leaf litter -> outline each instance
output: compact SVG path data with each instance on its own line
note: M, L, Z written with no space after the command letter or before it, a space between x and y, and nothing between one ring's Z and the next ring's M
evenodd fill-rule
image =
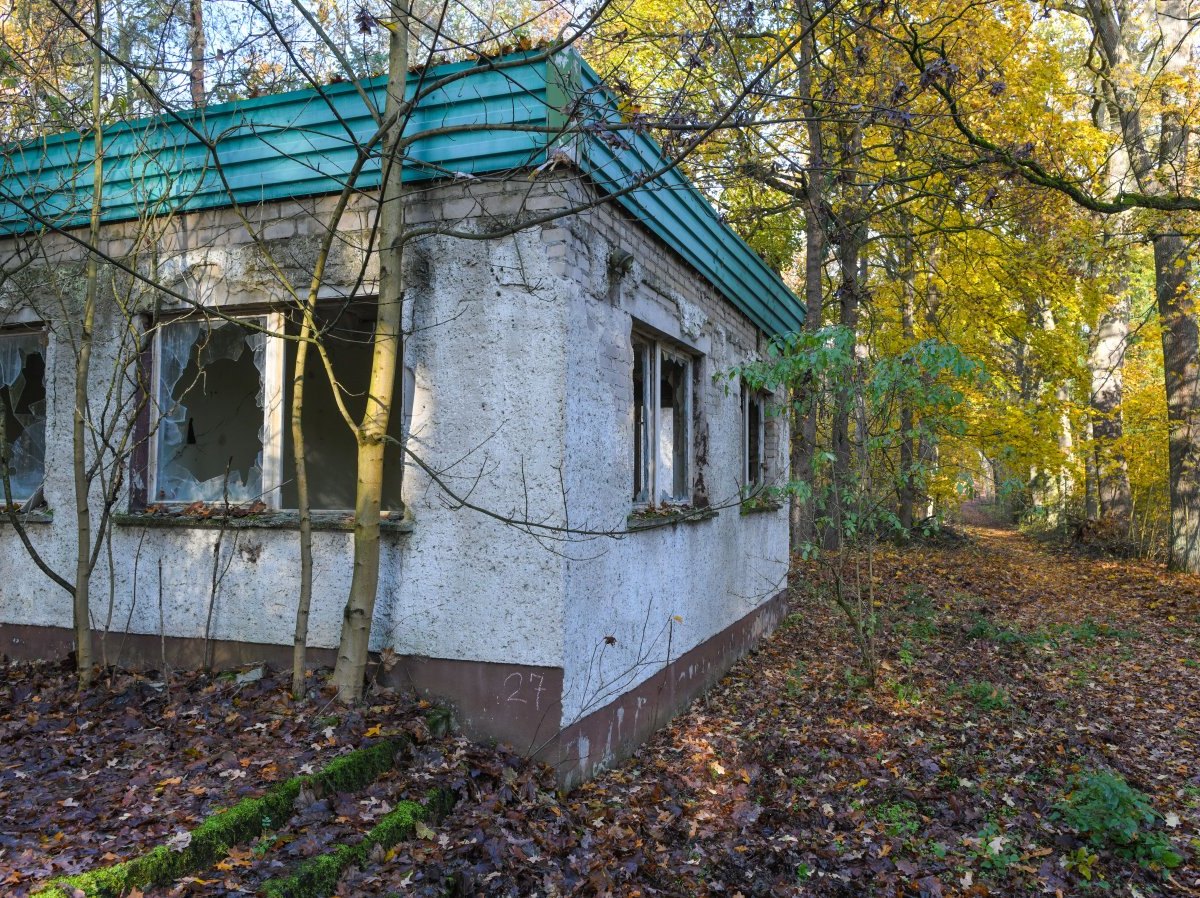
M1013 531L975 526L970 539L881 551L875 565L885 636L878 687L864 689L844 622L820 597L821 571L806 567L784 626L625 763L563 796L550 770L502 746L490 747L417 728L409 762L354 796L302 797L292 818L255 845L238 847L216 868L146 896L250 894L303 859L359 838L389 805L444 787L458 799L449 815L341 877L338 898L374 896L914 896L1125 895L1200 895L1200 703L1200 578L1169 574L1149 563L1088 559L1035 543ZM199 820L207 808L260 788L274 777L318 761L325 727L290 706L274 677L244 687L240 726L220 726L231 700L228 687L206 685L193 697L151 698L135 677L76 708L68 675L40 667L10 667L0 728L0 801L14 808L0 837L0 870L24 883L170 838ZM1184 861L1177 867L1141 862L1118 844L1096 847L1068 824L1061 809L1081 777L1095 770L1113 775L1148 798L1159 834ZM329 735L341 744L360 737L400 706L389 704L349 716ZM168 720L204 719L179 731ZM198 741L205 763L184 753ZM221 778L226 770L247 770L246 778ZM190 785L217 793L191 796Z

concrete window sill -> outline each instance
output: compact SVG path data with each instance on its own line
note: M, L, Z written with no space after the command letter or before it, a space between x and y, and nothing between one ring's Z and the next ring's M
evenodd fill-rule
M262 513L224 519L218 514L207 517L177 513L116 513L111 517L116 525L130 527L176 528L191 529L257 529L298 530L300 525L299 513L292 511L270 511ZM342 512L317 511L312 513L312 531L338 531L349 532L353 530L353 514ZM399 534L413 532L413 520L409 514L395 514L380 521L380 529L383 534Z
M627 517L627 528L629 532L657 529L670 525L698 523L718 516L718 511L708 508L702 509L682 509L668 513L648 512L634 512Z
M53 513L46 510L40 510L38 511L23 513L18 513L18 518L23 525L44 525L53 523ZM0 512L0 527L11 526L13 525L7 512Z
M749 499L743 501L740 505L739 513L742 515L749 515L775 512L785 508L785 503L777 500L769 499Z

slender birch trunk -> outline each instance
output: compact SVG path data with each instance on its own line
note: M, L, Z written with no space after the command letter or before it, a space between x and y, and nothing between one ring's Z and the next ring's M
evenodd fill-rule
M306 304L304 310L293 373L293 391L291 413L291 424L298 503L300 536L300 588L295 626L292 668L292 694L295 699L302 699L305 693L306 678L305 673L308 627L312 590L312 533L311 510L303 420L305 373L309 343L315 332L312 309Z
M78 681L81 687L89 685L93 676L90 611L90 588L92 531L87 464L88 385L99 280L98 251L103 181L103 133L101 113L103 57L100 47L103 31L102 5L98 1L95 6L95 41L92 52L92 109L94 128L93 192L90 216L85 300L76 363L73 420L73 472L77 520L76 531L77 549L73 596L73 619Z
M394 387L403 352L402 339L404 192L402 163L397 149L404 121L398 115L383 145L384 172L379 209L380 285L369 391L364 415L358 431L357 476L352 583L345 610L333 681L342 702L361 699L380 569L380 518L387 430L394 399ZM398 0L391 5L395 21L390 30L390 52L385 115L391 119L404 102L408 64L409 0Z

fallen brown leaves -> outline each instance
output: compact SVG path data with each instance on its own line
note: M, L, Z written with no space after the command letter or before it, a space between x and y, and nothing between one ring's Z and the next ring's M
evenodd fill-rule
M242 846L214 870L146 896L248 894L298 860L354 840L399 799L420 799L431 787L451 788L460 799L447 819L348 873L339 885L338 896L1200 896L1200 579L1166 574L1158 567L1057 554L1005 529L972 530L973 540L962 545L884 551L875 566L887 632L880 686L865 690L855 678L855 657L838 614L809 592L797 597L793 619L630 761L566 796L557 795L549 772L503 749L420 733L410 762L361 794L298 802L294 816L254 846ZM273 761L284 776L321 733L284 715L282 743L275 737L216 751L219 740L245 738L246 725L223 727L225 693L177 707L159 700L164 710L149 720L115 706L117 691L99 705L39 722L38 687L16 694L10 680L0 734L36 753L38 733L52 738L28 770L49 773L44 785L17 778L20 753L2 749L0 801L24 801L0 848L4 870L25 872L13 859L30 850L41 866L57 869L130 849L173 832L211 798L193 798L187 787L247 789ZM1141 867L1109 850L1089 850L1055 811L1072 775L1082 770L1109 769L1149 796L1160 814L1160 828L1188 861L1169 873ZM184 752L192 734L174 739L171 758L101 779L107 800L90 794L83 772L107 767L143 730L161 734L172 706L178 719L205 718L213 770L191 768ZM102 808L133 789L136 824ZM62 770L52 760L80 739L93 760L75 759ZM219 779L222 771L247 771L247 781ZM350 729L360 736L380 721L358 721ZM104 820L102 825L77 822L75 813Z
M106 679L86 694L77 693L71 672L50 664L12 664L3 666L0 688L0 875L3 895L18 898L44 879L118 862L193 829L213 810L265 790L271 783L315 768L363 738L367 720L361 712L346 713L322 704L296 705L289 700L284 683L273 676L213 679L199 674L175 674L170 681L122 673ZM388 705L371 709L370 720L396 724L416 716L415 708Z

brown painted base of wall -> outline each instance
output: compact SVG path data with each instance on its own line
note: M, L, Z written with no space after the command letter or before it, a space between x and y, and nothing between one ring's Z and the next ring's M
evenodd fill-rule
M381 682L452 703L458 728L471 739L506 741L526 754L535 755L554 765L564 786L572 786L629 756L642 742L724 674L730 666L776 627L786 612L786 594L782 592L739 621L683 655L615 701L560 730L563 671L557 668L402 656L392 670L379 672ZM103 645L109 663L131 669L162 669L164 660L175 669L197 669L205 664L203 639L109 633ZM0 624L0 658L16 660L50 660L66 658L73 649L72 632L66 628ZM208 644L209 662L217 670L264 662L286 670L291 664L291 646L214 640ZM309 663L315 666L333 665L335 653L333 649L308 649ZM99 635L94 637L95 658L103 658Z
M134 670L161 670L165 664L176 670L198 669L205 665L205 642L202 638L160 637L156 635L110 632L102 639L99 634L93 633L93 655L97 662ZM0 624L0 658L7 660L64 660L74 649L73 634L69 628ZM292 647L283 645L214 640L208 643L209 662L213 669L220 670L265 662L277 668L291 669ZM309 649L306 657L310 666L331 666L336 658L333 649Z
M551 750L543 750L542 755L556 767L561 782L568 788L595 775L627 757L655 731L664 726L696 697L719 680L734 663L774 630L787 613L787 592L783 591L723 631L689 651L612 703L565 728Z

